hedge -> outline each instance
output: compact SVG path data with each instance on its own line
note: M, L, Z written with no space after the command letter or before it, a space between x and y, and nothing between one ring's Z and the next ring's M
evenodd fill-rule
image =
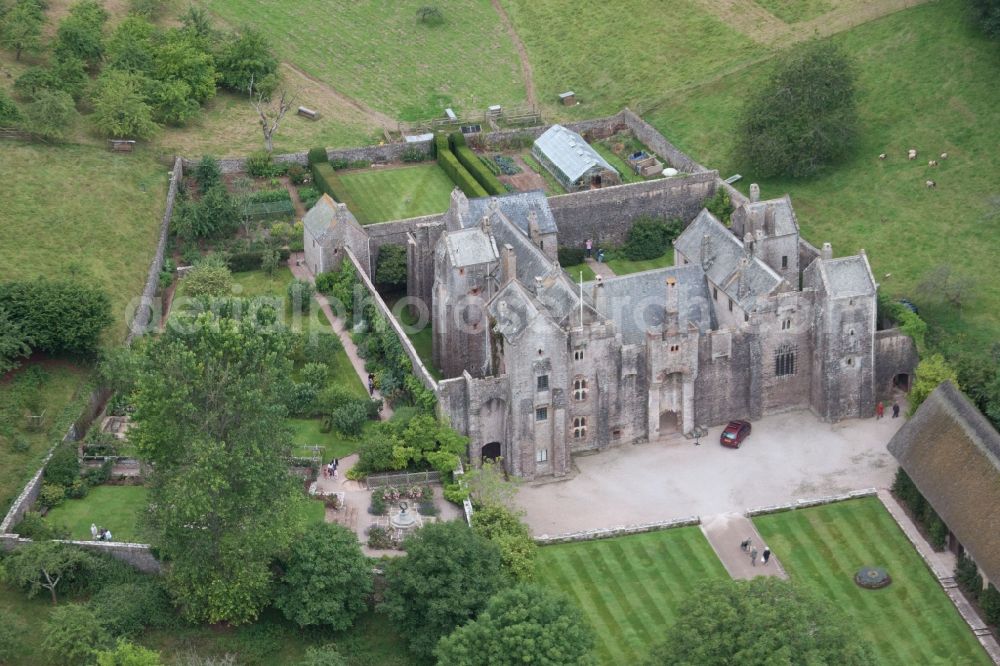
M475 198L489 196L486 191L462 165L449 148L446 135L440 134L436 137L435 143L437 150L437 162L453 182L470 198Z
M308 151L307 156L307 161L310 166L314 164L324 163L328 162L328 155L325 148L315 147Z
M360 213L361 209L346 192L342 185L331 164L325 163L311 165L314 179L314 186L319 190L329 195L336 201L345 204L354 215L360 224L365 224L369 221Z
M488 194L498 195L506 193L506 189L494 174L488 169L474 152L466 145L464 137L459 131L451 134L450 142L453 152L459 161Z

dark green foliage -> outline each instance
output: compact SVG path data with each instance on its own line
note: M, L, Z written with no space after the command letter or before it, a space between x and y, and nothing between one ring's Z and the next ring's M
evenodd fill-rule
M238 33L234 33L228 37L216 59L216 66L219 77L219 85L237 93L248 93L252 83L253 91L269 96L276 86L278 75L277 69L278 63L265 36L255 29L245 27Z
M262 203L282 201L290 201L290 194L287 189L278 189L274 190L260 190L250 193L248 200L254 203Z
M15 59L19 61L23 52L35 53L41 50L41 35L45 20L45 14L43 8L38 0L17 0L8 8L0 7L0 47L15 51Z
M28 511L24 515L20 523L16 525L13 531L18 534L23 538L28 538L37 541L47 541L55 539L68 539L70 534L69 530L66 526L59 524L54 524L50 521L45 520L40 513L32 511Z
M500 548L503 567L512 578L519 580L530 580L534 575L534 559L537 552L537 547L528 528L513 511L501 505L496 504L479 507L473 515L472 528L494 543Z
M335 644L330 644L317 647L315 646L307 648L303 659L297 662L297 666L348 666L348 662L338 651Z
M507 584L508 580L502 570L499 548L459 521L428 524L406 539L402 545L408 556L391 561L387 566L384 608L408 642L411 651L424 660L430 657L439 640L459 626L478 616L492 596Z
M436 26L444 23L444 18L443 14L439 8L435 6L422 6L417 9L416 16L417 22L430 26Z
M305 280L293 279L289 284L287 288L287 296L292 306L292 310L295 314L299 312L306 313L310 311L314 289L313 284Z
M419 162L429 159L429 155L423 150L416 147L412 146L405 149L401 155L402 161L410 163Z
M487 196L486 191L461 164L449 148L447 134L438 134L435 138L436 155L438 163L453 182L470 198L475 198Z
M364 424L369 420L369 415L365 405L355 401L353 401L335 409L331 414L331 423L334 429L343 435L349 437L356 437L361 435Z
M5 90L0 90L0 127L11 127L23 120L23 116L13 101Z
M981 592L979 600L982 609L987 623L996 626L1000 626L1000 593L991 582L986 589Z
M198 185L200 190L204 193L216 186L221 184L221 171L217 159L210 155L204 155L195 168L193 176Z
M304 208L307 210L311 209L316 203L320 197L320 192L314 187L311 186L307 187L303 187L299 188L298 193L299 198Z
M461 132L455 132L450 135L449 140L451 149L458 160L488 194L498 195L507 193L505 187L497 178L483 163L479 158L466 144L464 136Z
M94 611L82 604L69 604L54 608L43 630L42 649L52 662L71 666L93 664L97 651L111 646L111 637L102 625Z
M40 139L59 141L63 140L72 124L77 120L78 116L73 98L69 93L60 90L42 89L36 92L24 109L25 121L22 127Z
M197 262L184 278L186 294L193 298L205 296L210 297L226 296L230 294L233 284L232 274L227 266L214 255Z
M399 469L395 462L394 451L395 441L383 436L372 436L366 438L359 447L359 459L355 467L359 472L364 474Z
M947 533L947 527L919 491L913 482L903 469L898 468L892 487L892 491L909 509L914 520L920 524L927 533L928 539L933 547L938 550L942 550L945 544Z
M885 326L897 325L902 332L913 339L919 354L923 355L926 345L927 325L920 316L904 306L880 290L877 298L878 314L879 320L887 320Z
M586 257L586 252L584 248L566 247L559 247L557 253L559 264L564 267L569 266L574 266L583 263Z
M294 185L302 185L306 179L306 171L304 167L298 164L291 164L287 170L290 182Z
M973 599L978 599L983 589L982 578L974 561L963 553L958 559L956 564L956 568L954 573L956 581L965 593Z
M163 84L169 84L176 89L176 93L182 93L199 105L214 97L216 90L216 73L212 56L203 42L190 32L182 30L171 30L166 32L160 40L154 53L152 78Z
M767 83L751 91L737 123L735 152L736 158L753 169L755 177L808 177L846 158L852 151L859 135L859 122L855 98L855 72L853 63L834 41L814 41L791 49L782 58Z
M844 666L872 666L876 663L871 649L851 622L832 605L787 581L771 578L758 577L750 581L716 581L701 584L695 592L682 600L674 623L667 631L663 640L654 647L646 663L650 666L669 664L836 664Z
M125 18L115 29L106 44L105 63L105 70L114 69L146 75L151 73L153 66L154 37L157 29L147 20L140 16L133 15Z
M33 597L43 589L49 592L53 605L58 602L57 592L80 585L82 581L86 580L87 566L95 558L81 550L64 544L50 541L46 542L34 542L20 547L7 556L4 561L6 572L5 581L27 592L29 597Z
M349 167L350 163L346 158L342 157L338 157L329 160L329 164L333 169L338 170L345 169Z
M275 604L289 620L300 626L325 625L334 630L348 629L357 617L367 609L367 598L372 590L373 580L371 566L360 548L356 534L342 526L329 524L311 526L293 546L290 554L281 565L283 573L278 585Z
M33 339L28 332L24 323L13 318L4 308L0 307L0 376L20 366L19 358L27 358L31 352L31 344Z
M132 582L111 584L97 588L89 603L103 626L114 636L134 636L146 628L158 628L170 626L176 622L176 616L167 593L159 579L151 577L144 577Z
M112 138L149 139L159 128L153 120L153 110L146 101L143 76L119 70L108 69L99 77L91 99L94 110L92 117L94 125L102 135Z
M333 184L339 182L330 164L326 162L314 163L311 167L315 187L321 192L326 194L335 199L337 199Z
M322 273L315 277L315 287L320 293L327 294L331 293L336 283L337 273L328 272L326 273Z
M53 47L53 52L57 59L68 57L77 58L85 62L92 68L96 68L102 58L104 52L103 37L103 29L109 14L97 0L82 0L71 8L68 16L60 22Z
M328 155L326 149L322 147L314 147L309 150L307 154L307 161L310 166L316 164L328 162Z
M641 216L634 221L622 250L626 257L631 260L645 260L652 259L662 256L671 246L672 241L678 236L683 229L683 224L678 219L668 220L646 216Z
M734 209L728 193L724 188L720 186L712 197L705 202L704 207L726 226L730 226L731 222L731 215Z
M175 210L175 214L171 222L171 227L175 235L185 240L190 240L228 236L234 233L239 227L241 219L240 205L229 193L224 185L220 184L209 189L199 201L186 200L179 203Z
M994 39L1000 39L1000 0L970 0L970 9L971 18L987 37Z
M44 483L41 488L37 501L38 505L44 509L50 509L57 506L62 503L66 495L66 487L53 483Z
M527 663L543 666L586 666L593 663L590 653L594 643L592 630L577 606L563 594L538 585L522 584L500 592L490 600L482 614L474 621L464 624L440 641L435 651L438 663L453 666L479 666L484 663L493 666L515 666Z
M397 245L382 245L379 249L377 265L375 276L375 282L380 285L389 289L405 287L407 280L407 252L405 247Z
M263 151L257 151L249 155L246 161L246 170L248 175L252 177L270 177L272 165L273 166L271 153Z
M46 482L66 487L70 486L80 475L80 466L75 445L71 443L63 443L58 446L45 467L44 478Z

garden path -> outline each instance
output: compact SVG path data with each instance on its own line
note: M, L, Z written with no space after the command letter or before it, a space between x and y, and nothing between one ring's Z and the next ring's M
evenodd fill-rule
M585 260L587 265L592 269L594 273L606 279L607 278L616 277L615 273L606 262L598 262L592 258L586 258Z
M759 576L776 577L787 580L788 576L774 553L767 564L763 564L762 553L766 544L751 520L740 513L724 513L702 519L700 527L715 552L731 577L737 580L748 580ZM759 551L755 567L748 552L741 549L740 544L747 538L751 538L751 545Z
M360 355L357 348L341 320L335 316L325 296L317 291L314 296L331 327L341 340L346 354L363 385L367 386L368 373L365 367L364 361ZM291 253L288 260L288 267L296 278L315 283L315 277L308 268L304 260L304 253ZM381 415L382 420L389 420L394 411L377 389L373 393L372 398L384 400Z
M297 219L301 220L307 212L303 204L298 195L297 189L291 182L289 178L287 176L280 178L283 185L289 193L291 201L295 210Z
M528 105L535 107L537 100L532 66L525 47L509 16L499 0L490 0L509 35L518 54L519 61L526 92L526 100Z

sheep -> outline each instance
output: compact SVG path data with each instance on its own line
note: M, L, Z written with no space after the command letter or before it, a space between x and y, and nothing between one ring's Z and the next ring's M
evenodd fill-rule
M928 165L928 166L933 167L939 166L938 165L938 161L936 160L929 160Z
M881 160L885 160L887 157L886 153L881 153L878 155L878 159Z
M910 160L914 160L917 156L917 150L912 148L908 150L908 159Z
M926 179L925 184L927 188L935 188L936 186L936 181L932 180L927 180Z
M943 160L949 159L948 158L948 153L946 152L942 152L940 155L940 159Z

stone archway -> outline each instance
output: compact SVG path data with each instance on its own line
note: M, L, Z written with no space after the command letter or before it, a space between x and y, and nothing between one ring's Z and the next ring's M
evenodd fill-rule
M907 373L898 373L893 378L893 383L892 388L898 390L909 392L910 388L910 375Z
M500 442L494 441L484 445L481 450L481 459L483 462L488 461L495 461L502 457L502 447Z
M659 434L672 434L670 433L680 432L681 420L680 414L676 411L665 410L660 413L659 422Z

